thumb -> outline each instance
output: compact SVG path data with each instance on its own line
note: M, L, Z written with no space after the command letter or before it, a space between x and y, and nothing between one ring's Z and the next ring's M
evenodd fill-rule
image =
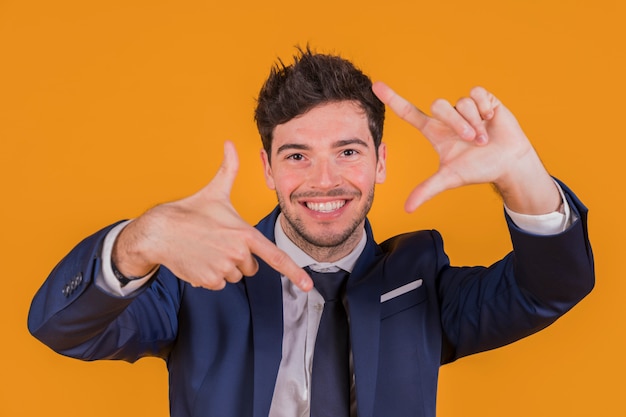
M238 156L234 144L230 141L226 141L224 144L224 154L221 164L212 180L194 195L202 198L205 196L214 198L217 192L228 199L238 171L239 165Z
M408 213L415 211L418 207L438 194L446 190L454 187L454 185L448 183L445 176L439 171L415 187L410 194L405 203L405 209Z

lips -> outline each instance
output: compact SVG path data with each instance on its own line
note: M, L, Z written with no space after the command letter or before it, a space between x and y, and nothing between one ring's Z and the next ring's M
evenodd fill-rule
M346 200L334 200L336 201L322 202L306 202L307 208L313 211L324 213L328 213L332 212L341 208L346 204Z

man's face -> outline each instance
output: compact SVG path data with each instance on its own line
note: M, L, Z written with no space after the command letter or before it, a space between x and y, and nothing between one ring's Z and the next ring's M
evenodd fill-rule
M347 101L323 104L275 128L271 150L271 165L267 153L261 151L267 187L275 190L283 215L282 227L289 238L311 255L331 252L336 259L316 259L320 261L332 261L346 255L356 244L361 237L365 217L371 207L375 184L383 182L385 178L386 146L381 144L377 152L369 130L367 117L357 104Z

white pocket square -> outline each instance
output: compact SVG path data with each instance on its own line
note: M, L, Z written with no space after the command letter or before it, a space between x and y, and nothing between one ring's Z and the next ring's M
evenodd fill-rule
M422 285L423 281L421 278L416 280L381 295L380 302L383 303L418 288Z

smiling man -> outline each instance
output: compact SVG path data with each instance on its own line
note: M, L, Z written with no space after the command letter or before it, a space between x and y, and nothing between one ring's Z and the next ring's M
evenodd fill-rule
M570 309L592 289L594 282L593 257L587 235L586 208L566 186L549 175L512 114L494 95L479 86L453 105L445 100L434 101L429 117L382 83L374 83L344 58L302 50L291 65L276 65L260 92L255 117L263 144L262 159L266 183L277 195L279 205L254 228L241 219L229 200L239 161L232 143L225 143L223 163L215 177L199 192L182 200L156 206L135 220L116 223L85 239L60 262L34 298L29 317L29 329L39 339L62 354L87 360L120 359L132 362L146 355L165 358L170 374L170 407L172 416L435 416L438 366L467 355L505 345L544 328ZM366 216L373 202L375 185L386 180L386 146L382 141L385 104L424 135L439 154L439 170L414 188L405 206L410 211L442 191L467 184L492 183L502 195L514 251L490 267L453 268L444 252L442 238L435 230L410 232L377 244Z
M318 261L332 262L347 255L364 235L364 221L373 201L375 183L381 183L385 178L385 144L376 145L369 130L367 116L358 104L348 101L340 101L320 105L297 117L277 126L273 133L272 147L262 152L266 180L268 187L276 191L281 211L280 221L283 231L294 243Z

